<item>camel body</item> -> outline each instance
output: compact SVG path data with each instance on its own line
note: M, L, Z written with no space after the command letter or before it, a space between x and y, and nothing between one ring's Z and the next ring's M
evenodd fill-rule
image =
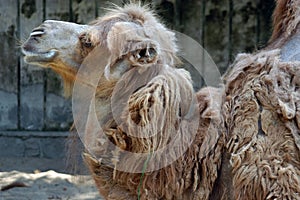
M178 50L174 33L161 24L150 10L139 5L132 4L110 10L107 14L88 25L84 25L55 21L46 21L32 32L31 36L22 46L26 61L51 68L62 76L65 84L66 95L70 93L80 67L91 66L99 71L99 82L95 88L95 107L97 119L103 130L103 134L93 133L94 125L87 126L83 141L87 149L84 157L101 195L106 199L257 199L298 199L300 194L299 131L300 120L299 109L299 78L298 47L292 44L298 41L297 32L299 7L297 0L278 1L274 14L274 31L269 45L261 51L251 54L239 54L232 66L223 77L224 85L219 88L206 87L197 92L193 90L191 78L187 70L177 68L181 63L177 56ZM186 150L171 150L169 156L151 160L152 153L164 148L172 141L188 142L188 135L195 136ZM127 152L150 155L139 160ZM62 26L72 33L66 41ZM175 161L163 166L156 164L167 162L168 158ZM114 98L122 100L116 104L111 103ZM147 172L145 165L150 169L158 168ZM84 85L87 81L79 79Z

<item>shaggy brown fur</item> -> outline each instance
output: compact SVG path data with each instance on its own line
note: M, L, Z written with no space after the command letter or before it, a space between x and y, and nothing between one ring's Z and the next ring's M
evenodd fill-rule
M251 199L255 200L268 199L300 199L300 139L300 117L299 113L300 97L299 89L300 71L300 62L283 62L280 57L281 48L292 36L298 32L297 28L300 20L299 15L300 8L299 1L287 0L282 1L277 1L277 6L274 13L274 30L270 45L266 49L254 54L242 54L238 55L232 69L224 76L225 86L225 98L222 106L224 120L228 135L226 147L229 154L229 161L231 169L232 179L230 181L233 189L231 193L231 199Z
M198 100L202 102L208 102L198 106L202 115L200 120L199 129L191 146L180 158L170 165L162 169L152 172L146 173L142 181L142 188L141 199L207 199L211 193L214 182L217 177L217 171L220 166L222 145L222 140L219 131L216 127L218 127L220 122L218 114L210 107L211 98L206 91L198 93ZM138 186L141 179L141 174L127 173L119 171L114 172L114 170L101 164L97 159L93 158L89 155L86 155L86 159L101 194L108 199L137 199ZM141 149L142 141L135 141L135 145L127 147ZM136 165L142 165L145 163L128 163L129 166ZM178 139L184 139L184 135L177 135ZM215 124L212 128L208 129L211 123ZM111 155L108 159L113 158L113 151ZM97 149L100 150L104 147L102 146ZM102 162L106 162L103 158ZM182 131L183 134L187 131ZM219 96L219 91L215 91L218 93Z
M112 11L92 24L96 28L88 33L93 42L103 41L102 45L107 46L110 53L109 63L104 73L107 79L115 83L115 79L118 78L116 63L128 59L131 66L123 79L126 83L111 85L119 96L121 98L136 85L140 76L147 83L130 96L128 103L130 108L121 115L125 122L119 127L111 116L111 109L106 113L101 113L100 120L105 128L104 132L112 142L122 149L130 152L143 153L157 150L167 145L169 141L176 137L184 142L191 131L196 131L195 139L185 153L178 159L170 165L159 170L146 173L142 179L142 174L123 172L108 167L104 164L113 162L117 165L127 159L129 169L140 168L144 164L144 160L136 164L134 158L122 157L122 152L116 149L107 149L105 142L97 147L97 157L105 153L111 156L99 159L89 154L85 154L85 158L91 171L100 192L107 199L137 199L139 186L141 180L141 192L140 199L209 199L220 166L223 141L220 128L221 120L219 112L220 90L211 88L200 91L197 95L200 117L198 130L194 129L195 125L183 124L191 105L191 98L194 93L190 76L185 70L175 68L179 60L176 56L177 48L175 44L173 34L160 24L150 11L133 5L129 5ZM137 49L144 48L145 45L153 48L157 53L157 58L153 59L151 63L137 62L131 54ZM133 132L138 135L155 135L148 138L130 137ZM104 88L106 92L104 96L109 99L112 91ZM161 110L165 110L164 119L159 119ZM126 34L115 38L114 36L126 30ZM96 95L103 96L103 92L99 89ZM102 102L97 104L97 107L107 106ZM136 41L133 43L119 43L124 41ZM169 155L177 156L175 151ZM150 159L149 165L155 165ZM135 30L128 34L128 30ZM139 127L135 128L137 123Z
M299 199L300 187L299 126L299 112L297 106L299 100L299 63L284 63L280 62L278 49L273 51L263 51L254 55L239 55L233 69L228 75L226 79L226 99L223 105L224 116L226 123L228 134L228 142L226 146L231 156L230 160L232 168L234 195L235 199Z
M280 48L292 35L296 33L298 29L297 29L300 19L300 2L296 0L276 0L276 7L273 13L273 32L270 41L269 48Z

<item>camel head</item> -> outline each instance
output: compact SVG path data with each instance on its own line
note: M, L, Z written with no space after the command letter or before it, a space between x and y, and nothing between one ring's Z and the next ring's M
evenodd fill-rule
M22 46L22 51L24 55L24 59L26 63L37 65L53 69L57 73L62 76L64 82L65 94L67 96L69 96L76 73L84 57L87 53L92 47L91 43L85 40L84 32L88 29L89 25L81 25L73 23L60 21L51 20L47 20L39 26L33 29L29 37Z
M75 71L80 65L82 61L84 54L78 50L84 47L91 47L91 44L84 40L84 36L81 34L89 27L86 25L81 25L67 22L51 20L47 20L38 27L34 28L26 42L22 46L22 50L24 55L25 55L24 59L27 63L34 64L44 67L49 67L55 70L59 71L63 71L67 72L69 70L70 72Z
M134 66L144 68L154 63L158 63L167 62L171 65L179 61L176 56L177 48L174 33L168 30L161 24L157 20L147 8L131 4L122 8L116 7L106 14L87 25L81 25L74 23L51 20L47 20L38 27L34 28L26 42L22 46L22 51L25 56L24 58L25 62L44 67L49 67L63 77L65 89L71 89L77 72L84 59L96 47L102 51L104 50L109 58L109 62L104 70L106 79L118 79L125 72ZM156 34L161 32L165 34Z

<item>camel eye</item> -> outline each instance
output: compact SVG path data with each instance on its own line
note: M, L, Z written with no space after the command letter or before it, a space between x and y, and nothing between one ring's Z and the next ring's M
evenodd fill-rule
M79 36L79 39L82 45L86 48L91 48L93 46L91 40L89 38L87 33L83 33L83 34Z

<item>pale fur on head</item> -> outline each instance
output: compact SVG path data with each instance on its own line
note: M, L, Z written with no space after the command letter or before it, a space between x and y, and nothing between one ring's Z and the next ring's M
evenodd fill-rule
M102 41L102 45L107 47L111 54L109 62L105 70L105 76L109 79L109 72L111 67L120 59L124 56L134 51L145 47L154 48L158 56L154 61L155 63L156 59L160 64L167 63L171 66L175 66L181 62L176 55L178 51L175 34L158 21L156 15L146 6L141 7L140 5L132 4L128 4L123 7L114 6L114 7L106 10L110 11L98 20L93 21L90 25L96 27L89 32L91 40L95 43ZM136 66L141 65L133 59L129 59L132 65ZM148 65L143 64L143 68Z

